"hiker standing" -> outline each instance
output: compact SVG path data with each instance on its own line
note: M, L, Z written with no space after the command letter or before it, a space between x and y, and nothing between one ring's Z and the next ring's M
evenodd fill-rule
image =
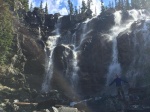
M123 80L116 74L116 78L108 85L110 86L114 83L116 83L117 92L119 97L123 96L121 97L124 99L125 99L124 92L122 86L122 82L129 83L127 81Z

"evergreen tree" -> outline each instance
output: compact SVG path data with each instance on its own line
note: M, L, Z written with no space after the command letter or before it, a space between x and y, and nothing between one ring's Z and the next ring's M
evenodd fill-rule
M85 1L83 0L82 2L81 13L84 13L87 8Z
M121 9L121 0L118 1L118 6L117 6L120 11Z
M105 10L103 2L103 0L101 0L101 12L102 14Z
M74 12L73 3L69 0L68 1L68 3L70 15L72 15Z
M135 8L134 1L135 0L131 0L131 6L133 10Z
M79 5L79 14L81 13L81 9L80 11L81 7Z
M77 6L75 6L75 15L79 14L78 13Z
M121 0L121 10L125 9L125 8L124 5L125 7L124 0Z
M40 9L44 8L43 7L43 1L41 1L40 5Z
M112 0L112 8L114 8L114 2Z
M111 8L112 8L110 0L108 5L110 9Z
M7 62L8 58L8 57L10 54L11 47L13 38L13 30L12 26L13 28L12 23L12 15L9 9L9 6L3 3L0 5L0 64L3 64Z
M117 5L117 0L115 0L115 9Z
M45 12L47 15L48 13L48 8L47 3L46 1Z
M87 8L90 9L91 4L92 0L87 0Z
M126 9L129 10L130 8L129 0L126 0Z

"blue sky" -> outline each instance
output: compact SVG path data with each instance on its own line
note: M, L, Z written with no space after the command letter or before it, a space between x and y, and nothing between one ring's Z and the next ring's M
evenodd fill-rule
M43 2L43 7L45 7L46 2L48 3L48 7L49 13L55 14L54 13L58 12L63 15L67 15L68 13L68 0L42 0ZM92 9L93 13L99 14L101 10L101 3L100 1L102 0L92 0L91 11ZM29 6L32 2L33 7L37 6L38 8L40 5L41 0L29 0ZM74 6L78 6L77 7L81 6L82 0L70 0L73 2ZM109 2L110 1L115 1L113 0L103 0L103 1L106 6ZM84 0L85 2L88 0ZM95 10L96 8L96 12Z

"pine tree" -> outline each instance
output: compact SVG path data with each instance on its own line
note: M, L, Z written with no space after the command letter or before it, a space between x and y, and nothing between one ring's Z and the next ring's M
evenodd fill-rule
M130 8L129 0L126 0L126 9L129 10Z
M40 9L44 8L43 7L43 1L41 1L40 5Z
M118 3L118 9L121 10L121 0L119 0Z
M74 12L73 3L69 0L68 0L68 4L70 13L71 16Z
M81 9L80 11L81 7L79 5L79 14L81 13Z
M112 0L112 8L114 8L114 2Z
M3 3L3 4L0 5L0 64L2 64L6 63L7 59L8 61L8 57L10 54L11 46L13 42L12 43L13 37L13 32L12 19L12 15L9 9L9 6Z
M115 8L117 5L117 0L115 0Z
M112 8L110 0L108 5L110 9L111 8Z
M103 0L101 0L101 12L102 14L105 10L103 2Z
M77 6L75 6L75 15L79 14L78 13Z
M48 13L48 8L47 3L46 1L45 12L47 15Z
M91 4L92 0L87 0L87 8L90 9Z
M81 13L84 13L87 8L85 1L83 0L82 2Z
M121 10L122 10L125 8L124 5L125 7L124 0L121 0Z

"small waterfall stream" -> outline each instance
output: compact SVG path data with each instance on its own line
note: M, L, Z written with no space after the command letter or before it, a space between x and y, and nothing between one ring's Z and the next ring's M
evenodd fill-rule
M43 38L42 37L41 32L41 27L39 25L39 39Z
M57 45L57 41L60 36L60 32L59 29L60 31L61 21L61 17L59 17L55 26L55 32L54 30L55 35L53 36L49 36L47 42L46 41L47 47L47 51L49 56L47 58L47 64L46 71L44 79L42 86L42 92L48 92L50 88L50 84L53 73L53 52L55 48Z
M88 23L94 18L96 18L94 17L90 19L88 19L82 23L81 27L82 29L82 33L80 38L81 38L79 43L80 44L76 45L76 38L77 40L76 36L76 32L73 34L72 39L72 43L74 47L73 51L72 49L73 55L73 59L72 63L73 69L71 80L72 80L72 84L74 88L77 88L77 86L79 78L78 73L77 73L80 68L78 66L78 54L80 51L81 53L80 48L82 44L86 38L86 35L90 33L92 30L89 30L87 27ZM79 23L77 26L78 28Z

